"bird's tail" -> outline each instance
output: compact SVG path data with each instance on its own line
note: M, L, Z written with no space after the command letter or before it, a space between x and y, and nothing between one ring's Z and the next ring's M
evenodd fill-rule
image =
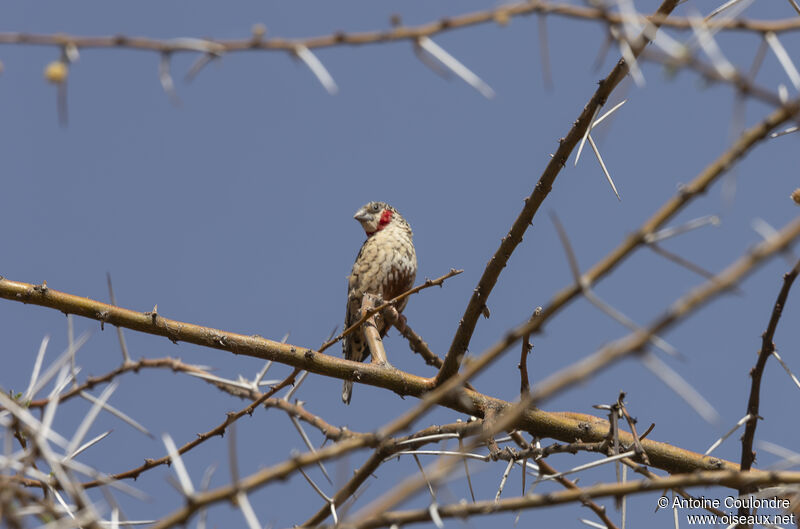
M351 398L352 394L353 382L349 380L345 380L343 385L342 398L343 402L349 405Z

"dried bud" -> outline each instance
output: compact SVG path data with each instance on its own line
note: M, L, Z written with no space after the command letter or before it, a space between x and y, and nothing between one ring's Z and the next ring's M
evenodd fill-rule
M800 188L796 189L795 189L791 195L792 200L797 204L800 205Z
M494 20L498 25L505 26L510 22L510 17L508 12L504 10L500 10L494 13Z
M68 65L62 61L53 61L47 65L44 71L44 76L47 81L54 84L60 84L66 81L68 73Z
M260 40L266 35L267 29L265 25L261 23L257 23L253 25L251 30L253 38L256 40Z

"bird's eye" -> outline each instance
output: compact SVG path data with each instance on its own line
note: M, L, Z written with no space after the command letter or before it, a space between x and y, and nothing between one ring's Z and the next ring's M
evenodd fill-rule
M379 205L377 204L373 204L372 207L373 210L377 212L379 209Z

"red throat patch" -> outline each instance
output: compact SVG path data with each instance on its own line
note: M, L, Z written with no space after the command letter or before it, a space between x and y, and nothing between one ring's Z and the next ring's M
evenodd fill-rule
M368 237L370 237L376 233L377 231L381 231L383 229L389 224L391 220L393 215L393 211L389 209L385 209L382 213L377 227L375 231L371 232L366 232Z
M385 227L391 220L393 213L390 209L385 209L382 213L377 230L379 231Z

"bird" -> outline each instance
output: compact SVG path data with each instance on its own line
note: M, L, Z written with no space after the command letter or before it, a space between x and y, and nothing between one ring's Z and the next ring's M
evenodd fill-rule
M386 203L373 201L368 203L356 211L354 217L361 225L367 236L359 251L348 279L348 289L344 329L349 328L361 318L361 307L364 294L376 295L387 301L403 293L413 287L417 269L417 262L411 227L395 208ZM362 329L358 329L343 339L342 346L345 359L356 361L364 361L370 352ZM345 404L349 404L352 396L353 380L344 380L342 399ZM389 329L384 319L376 316L376 327L382 338ZM400 313L406 307L408 297L397 303L396 310Z

